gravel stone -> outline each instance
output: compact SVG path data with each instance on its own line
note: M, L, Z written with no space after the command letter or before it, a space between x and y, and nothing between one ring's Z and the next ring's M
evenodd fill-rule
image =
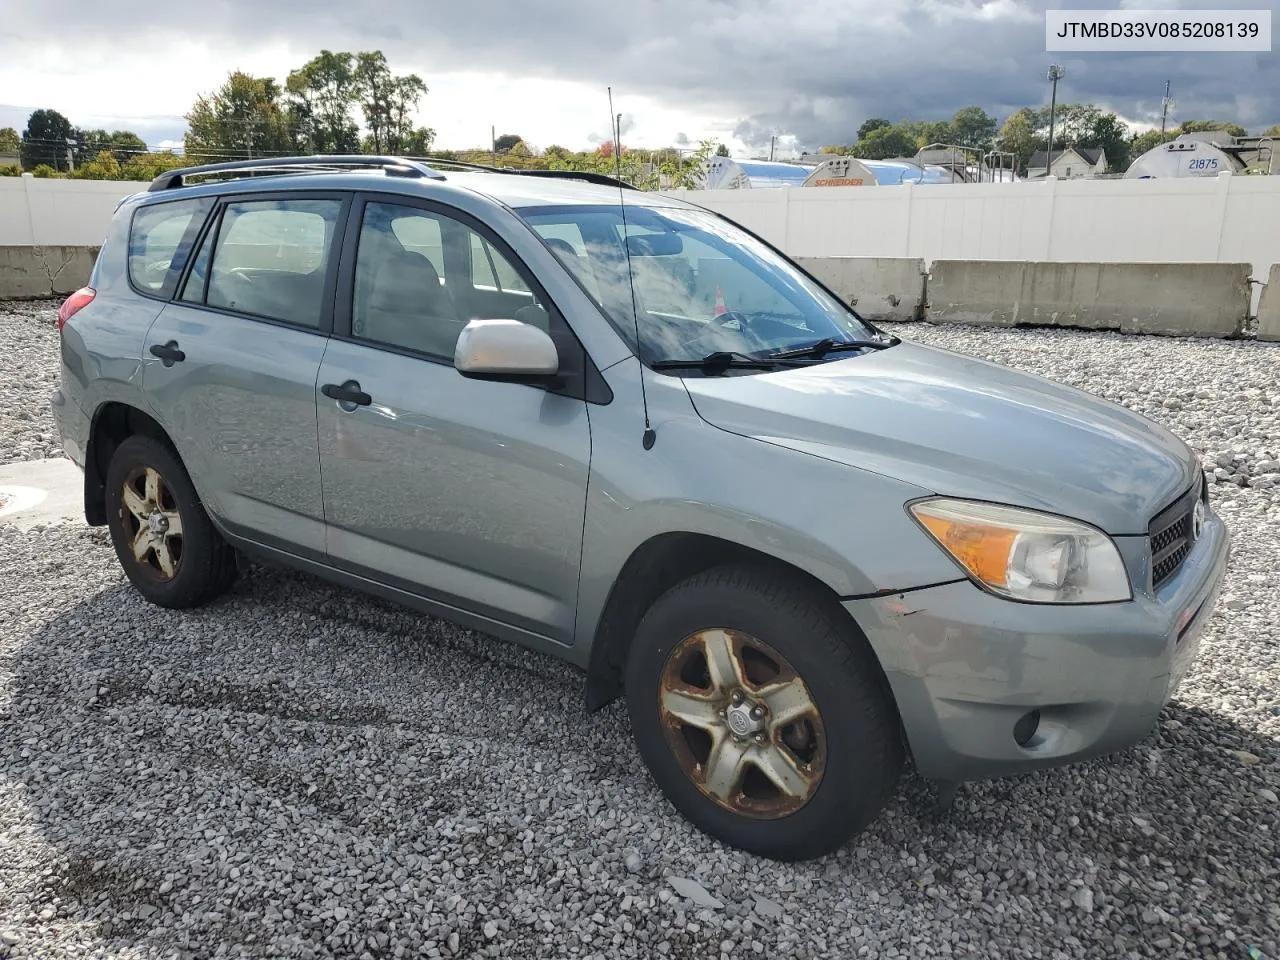
M1210 621L1197 662L1149 738L1127 751L1076 766L964 787L951 813L936 813L933 788L909 772L891 806L861 838L823 860L790 865L755 859L700 835L658 793L633 748L623 703L585 713L580 674L562 663L290 572L255 567L223 600L187 614L146 606L123 580L104 530L69 524L24 531L0 522L0 959L171 958L709 957L1202 958L1280 957L1280 846L1275 814L1280 781L1280 582L1280 491L1255 482L1280 456L1280 348L1245 341L1215 342L1057 330L1007 330L904 324L893 332L1073 384L1171 426L1223 477L1211 491L1236 540L1226 597ZM59 455L46 403L59 367L52 304L0 304L0 460ZM707 898L698 903L673 887L675 877L696 885Z

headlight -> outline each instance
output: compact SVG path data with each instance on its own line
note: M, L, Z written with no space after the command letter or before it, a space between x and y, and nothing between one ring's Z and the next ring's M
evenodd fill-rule
M1098 529L1069 519L1025 509L978 502L938 498L910 504L910 513L971 577L996 593L1015 600L1054 603L1099 603L1130 600L1132 595L1124 564L1112 539Z

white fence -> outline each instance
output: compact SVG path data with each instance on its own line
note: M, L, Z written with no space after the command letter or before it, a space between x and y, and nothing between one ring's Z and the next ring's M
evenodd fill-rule
M936 259L1108 262L1249 262L1257 280L1265 280L1271 264L1280 262L1280 177L1238 176L1207 179L1038 181L1021 183L912 185L851 188L793 188L732 191L678 191L673 194L725 213L766 237L794 257L917 257L929 264ZM145 183L0 177L0 245L96 245L101 242L118 199L146 188Z
M1082 180L1047 180L1030 182L701 191L677 191L672 194L726 214L795 257L913 257L931 265L934 260L1015 260L1089 262L1248 262L1257 281L1265 281L1271 264L1280 262L1280 176L1224 176L1219 178Z
M0 246L97 246L102 243L112 214L117 204L124 196L146 189L147 183L111 181L45 179L30 177L0 177Z

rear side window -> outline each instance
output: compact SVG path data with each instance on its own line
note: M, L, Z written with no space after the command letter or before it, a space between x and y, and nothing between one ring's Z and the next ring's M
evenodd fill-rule
M135 211L130 229L128 261L129 276L135 287L144 292L167 297L181 270L196 235L213 203L212 197L185 200L147 205Z
M226 206L216 235L204 298L206 305L314 328L320 327L325 277L343 204L340 199L299 199L232 202ZM182 299L199 301L206 257L202 251Z

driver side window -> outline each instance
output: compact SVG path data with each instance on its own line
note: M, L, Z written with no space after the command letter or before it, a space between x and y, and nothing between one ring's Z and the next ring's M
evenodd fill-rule
M369 202L365 208L357 248L352 309L352 337L407 350L452 362L458 337L471 318L514 319L550 331L550 317L510 261L477 231L456 219L431 210L389 203Z

